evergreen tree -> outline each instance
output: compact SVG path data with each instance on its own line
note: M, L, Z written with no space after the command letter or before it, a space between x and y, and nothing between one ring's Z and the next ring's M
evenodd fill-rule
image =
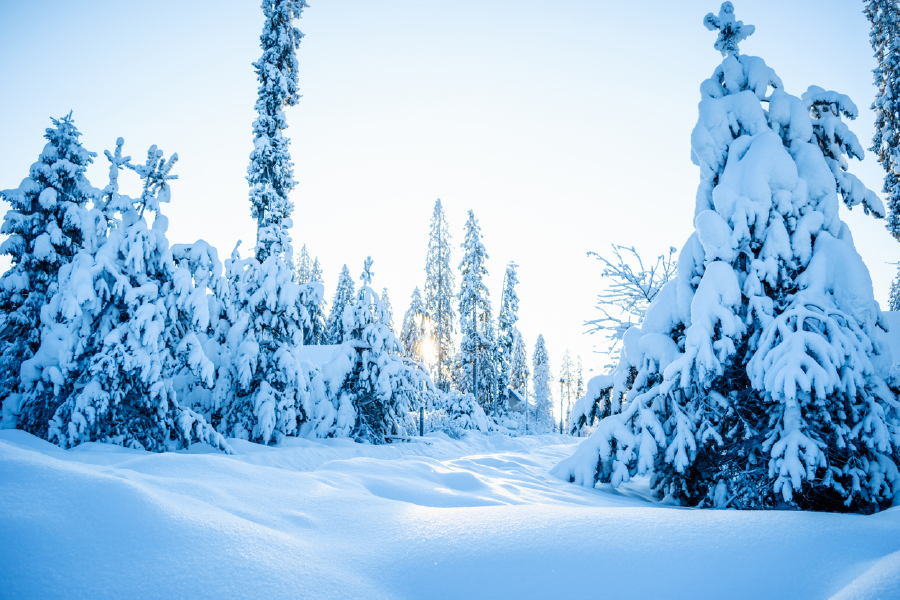
M455 355L453 338L456 319L453 300L455 283L454 273L450 266L451 254L451 237L441 201L437 199L431 222L426 262L425 301L427 313L432 319L436 363L432 369L437 387L446 392L452 379L452 367Z
M355 286L348 269L345 264L339 276L337 287L333 299L330 314L325 328L327 343L332 345L341 344L346 339L346 333L343 327L343 313L345 308L352 305L356 300Z
M82 226L87 225L86 204L97 195L85 178L85 170L97 154L84 150L79 140L80 133L74 125L70 114L62 119L53 119L53 127L46 130L45 137L48 141L40 155L17 189L4 190L0 195L11 207L4 217L1 233L10 236L0 247L0 253L10 257L11 266L0 278L0 399L4 406L3 427L16 428L21 398L20 372L22 363L32 358L40 345L41 309L57 290L59 270L70 262L82 243ZM55 409L52 398L44 398L50 404L30 407L19 426L41 437L46 437L47 424Z
M525 344L520 332L516 329L515 334L515 341L513 353L510 365L510 386L515 390L520 391L524 389L526 385L527 373L527 354Z
M900 311L900 273L893 281L892 281L889 292L888 310L893 311Z
M423 401L423 395L431 392L431 383L427 374L413 360L402 355L403 350L398 339L387 327L384 307L378 295L371 286L372 275L372 259L368 257L361 278L362 284L354 303L344 309L343 326L346 336L342 349L350 366L335 392L341 406L353 406L355 421L350 435L356 439L378 444L389 442L396 436L406 436L407 416L412 407Z
M537 433L547 433L556 430L552 410L552 400L550 362L543 336L539 334L533 355L533 380L534 384L532 416L529 420L529 426Z
M182 448L194 442L207 442L229 452L224 440L201 416L179 403L172 380L182 370L190 371L208 387L214 385L214 368L202 350L195 332L207 317L205 287L197 294L190 276L176 266L165 235L169 220L160 213L160 203L169 201L170 172L178 157L174 153L168 162L154 145L150 148L146 164L134 166L121 156L122 138L118 138L115 158L111 158L111 183L106 189L106 202L89 217L91 223L99 223L81 251L60 270L59 289L44 310L41 346L33 358L21 365L25 395L24 410L41 416L51 394L58 404L50 422L47 438L65 448L87 441L100 441L155 451ZM134 199L118 194L118 171L123 165L137 172L144 183L141 198ZM152 227L148 226L145 214L154 215Z
M315 284L322 290L317 294L308 294L309 302L305 307L310 319L310 328L304 332L304 345L319 345L327 343L327 335L325 311L324 286L321 267L317 256L313 262L310 271L310 284Z
M391 305L386 286L382 292L381 298L382 304L384 308L385 314L384 323L392 333L394 333L393 314L393 310Z
M578 355L576 361L576 362L574 392L575 398L578 399L582 398L585 394L583 375L582 359Z
M617 485L635 474L650 474L654 493L691 505L743 508L786 508L870 512L889 506L900 489L898 438L891 433L900 427L896 389L871 279L839 214L839 194L849 208L861 203L878 216L885 214L877 196L847 171L845 156L863 158L862 146L840 117L855 118L857 110L847 96L812 86L799 98L785 92L780 78L759 58L739 54L737 44L754 30L734 18L731 2L725 2L718 16L707 15L705 25L720 32L715 46L727 56L700 88L699 120L691 136L692 154L701 174L694 217L695 231L681 251L676 278L661 290L639 327L626 332L619 368L634 373L621 412L604 418L588 442L553 470L558 476L593 487L597 479Z
M473 394L489 415L500 409L496 402L496 365L495 361L496 343L493 331L490 299L484 280L488 273L484 263L489 258L482 243L480 227L471 209L465 227L463 247L464 255L459 266L461 277L459 296L460 330L462 337L460 349L460 391Z
M296 258L294 263L295 281L300 284L305 284L313 281L313 265L305 244L303 244L299 254Z
M511 260L506 269L498 319L498 338L497 355L498 387L500 391L500 402L508 407L507 388L511 385L512 379L511 368L518 332L516 326L518 319L518 306L519 302L515 287L518 282L516 270L517 265Z
M878 64L873 71L877 93L871 108L876 114L875 130L871 149L886 172L883 190L887 197L888 218L887 227L894 237L900 241L900 8L895 0L864 0L864 12L871 24L870 41Z
M298 87L298 69L296 53L303 35L292 23L301 16L303 9L308 6L304 0L263 0L262 7L265 19L260 40L263 53L260 59L253 64L259 85L256 106L257 117L253 124L254 148L250 156L247 179L250 185L250 197L253 217L257 222L257 243L255 251L257 261L262 263L272 254L280 255L288 252L290 245L287 231L292 225L290 217L294 207L288 196L296 183L293 179L293 165L289 151L289 140L283 133L288 127L283 107L296 105L300 98Z
M564 398L562 400L567 408L572 404L572 394L574 386L574 377L575 373L574 368L574 364L567 348L563 357L560 372L560 377L564 380L563 389Z
M411 297L410 305L404 316L400 339L405 355L420 363L425 363L425 345L429 337L429 318L418 287L416 287Z

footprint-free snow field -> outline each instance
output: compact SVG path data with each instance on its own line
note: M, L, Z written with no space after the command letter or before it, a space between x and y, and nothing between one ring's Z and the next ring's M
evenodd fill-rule
M235 598L239 597L330 598L900 598L900 507L872 516L792 512L747 512L686 509L661 505L648 497L646 481L637 480L615 491L603 485L592 491L554 478L547 473L560 459L573 454L579 440L562 436L509 437L472 435L458 441L439 437L377 448L342 440L318 442L295 440L275 449L229 439L237 455L207 452L153 454L93 442L65 452L22 431L1 431L0 438L0 596L7 598Z

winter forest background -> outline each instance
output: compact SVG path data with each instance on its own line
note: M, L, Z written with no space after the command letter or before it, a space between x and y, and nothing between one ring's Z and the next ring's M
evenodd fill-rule
M659 111L660 96L682 98L665 77L646 77L616 89L605 62L588 53L597 76L552 81L569 72L543 54L515 68L508 53L486 48L415 78L433 97L412 103L416 89L405 89L404 102L387 103L385 74L342 101L362 101L359 113L338 101L312 107L312 120L292 129L308 76L314 90L348 85L305 73L301 35L291 22L301 16L303 2L263 3L263 56L252 61L259 86L250 139L250 212L246 200L234 205L223 140L228 105L207 79L203 95L186 85L89 82L85 69L67 87L58 77L47 92L101 103L106 126L117 116L146 128L202 97L190 124L173 137L200 151L197 171L180 171L182 151L167 153L152 144L145 159L120 137L90 150L81 132L101 113L54 118L30 178L2 193L14 210L6 214L4 253L13 258L0 298L5 313L2 361L3 427L17 426L66 448L95 439L156 451L202 442L230 451L225 437L279 443L285 436L352 438L385 444L420 428L420 408L438 420L423 427L443 430L474 429L515 434L523 428L507 388L522 391L530 373L535 412L529 418L539 433L561 420L554 395L558 377L566 376L568 402L583 395L585 379L578 350L587 346L577 330L620 322L609 355L584 352L588 369L600 373L565 429L596 435L554 471L574 482L620 481L655 472L651 484L657 495L686 503L742 504L746 509L779 472L774 491L793 501L789 490L820 476L836 496L805 490L801 508L830 506L838 497L854 511L870 512L886 506L886 481L898 479L891 457L896 387L881 358L887 326L867 294L864 269L848 246L850 230L886 309L891 237L877 218L886 215L881 200L865 188L882 190L872 159L847 175L847 158L862 158L860 143L841 121L861 116L829 78L847 64L832 60L827 75L795 63L803 77L823 76L796 97L783 92L791 69L781 75L747 52L753 28L734 21L729 3L705 21L726 60L701 87L700 119L691 136L691 161L702 170L692 227L676 226L683 169L665 134L679 134L678 101ZM636 253L672 278L638 330L646 302L636 307L620 296L630 322L578 310L582 285L593 302L616 267L614 258ZM768 473L704 466L707 442L712 439L735 464L772 454ZM152 50L145 60L158 65L189 63L191 85L220 73L187 49L170 62ZM516 81L477 81L494 69L508 77L523 76L541 90L503 110L490 108L516 92ZM461 214L451 211L460 200L424 202L411 196L427 182L455 191L474 206ZM604 101L610 90L649 87L656 109ZM591 114L545 115L561 89L571 92L560 107L601 95ZM372 76L364 60L344 49L329 76L356 64L362 80ZM119 44L105 51L104 76L121 70L113 61L128 53ZM422 56L397 63L397 81L410 79L399 67L431 67ZM602 52L588 31L565 42ZM759 201L748 181L763 177L770 195ZM203 188L179 186L193 175L211 178ZM145 108L120 89L142 89ZM15 120L19 128L37 108L34 102ZM101 10L103 20L141 16ZM350 115L328 129L330 111ZM591 350L609 350L608 340L592 339ZM452 164L444 174L417 165ZM894 16L880 15L889 39ZM417 247L425 268L410 268ZM473 49L486 42L473 27ZM190 138L204 138L213 145L197 148ZM834 180L844 205L839 220ZM529 28L508 28L511 41ZM566 253L579 242L583 259ZM731 449L722 436L745 440Z
M423 6L419 3L307 5L303 0L263 0L260 7L192 3L133 6L105 2L3 6L0 49L7 88L0 115L0 540L0 596L214 596L256 595L428 597L579 597L598 587L613 596L879 598L900 594L900 185L900 3L890 0L654 6L635 17L628 7L572 2L552 7L498 3Z
M496 305L507 261L519 263L520 328L531 352L539 332L546 340L555 374L566 348L597 373L609 360L590 356L599 336L582 335L602 285L600 263L585 256L589 250L607 254L610 243L633 245L647 258L679 246L692 230L690 208L698 180L689 149L699 86L720 60L701 30L696 32L696 19L719 6L694 1L653 4L653 14L631 27L633 8L615 3L565 2L550 9L538 3L466 2L454 6L415 2L319 2L305 12L298 28L307 34L298 52L301 103L286 109L297 185L293 235L297 251L303 243L320 259L329 303L344 263L355 279L366 255L376 260L376 289L388 288L399 321L413 287L421 285L433 200L443 200L454 242L453 265L458 265L467 209L475 209L489 256L487 284ZM15 143L0 146L0 188L16 186L42 148L49 119L72 110L85 147L102 153L87 175L96 186L107 177L103 153L121 135L135 158L152 144L179 154L168 236L173 243L205 239L226 259L238 238L246 251L253 243L256 229L247 209L246 169L257 84L250 64L258 58L262 14L256 3L168 2L131 5L90 2L3 3L3 22L15 24L0 41L4 75L24 87L3 97L0 132ZM790 3L751 1L741 8L743 21L758 24L763 14L773 17L743 44L743 52L765 57L795 94L813 84L847 94L860 108L852 129L863 142L872 138L873 59L865 16L855 2L798 0ZM884 305L900 251L880 223L846 210L842 216L848 223L874 282L876 298ZM883 172L871 156L852 168L870 189L879 190ZM45 73L64 53L72 67ZM148 79L142 65L166 65ZM818 58L827 39L827 60Z

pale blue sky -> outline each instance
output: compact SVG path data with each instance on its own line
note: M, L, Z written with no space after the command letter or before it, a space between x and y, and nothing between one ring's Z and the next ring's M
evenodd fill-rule
M521 326L531 354L538 332L546 337L554 373L566 348L583 357L586 371L607 362L590 351L596 340L582 334L584 319L595 318L594 297L602 288L599 263L584 256L587 250L606 251L610 243L633 244L649 256L682 244L690 233L698 170L690 161L690 132L696 122L699 85L722 60L701 20L718 2L501 1L483 0L454 2L313 0L299 24L306 37L299 52L302 103L288 112L296 172L294 240L321 258L329 301L342 263L356 276L366 255L374 257L375 287L388 286L398 327L414 285L422 286L428 224L436 197L442 198L456 243L460 243L467 209L473 209L483 228L493 305L498 306L505 263L512 258L520 265ZM49 118L73 111L86 147L101 154L89 175L95 187L106 185L105 150L123 135L128 153L139 159L151 143L180 156L172 203L166 207L172 243L207 239L225 259L239 237L250 248L254 234L244 177L249 155L256 85L251 62L257 58L262 15L257 2L160 0L156 2L6 0L0 4L0 82L0 189L17 186L39 153ZM763 57L797 96L812 84L851 95L862 113L851 126L867 148L872 134L872 54L861 2L850 0L736 1L736 16L758 28L741 51ZM900 251L880 222L843 210L883 305ZM882 171L871 155L851 169L880 194Z

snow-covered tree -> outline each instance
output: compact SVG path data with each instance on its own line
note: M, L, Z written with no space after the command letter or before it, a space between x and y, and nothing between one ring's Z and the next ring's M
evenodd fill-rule
M313 264L307 249L306 244L303 244L299 253L294 262L295 281L300 284L306 284L313 280Z
M900 268L892 281L889 289L888 304L887 310L892 311L900 311Z
M393 334L394 332L393 311L388 294L387 288L385 287L382 292L381 297L382 304L385 312L384 323Z
M454 391L444 393L437 393L432 396L433 400L429 406L429 412L426 421L427 431L440 431L455 439L462 438L466 431L479 431L487 434L490 430L490 422L482 408L471 394L464 394Z
M372 258L367 258L361 278L362 284L354 303L344 309L343 326L346 335L341 354L330 368L342 367L342 375L332 389L338 400L339 411L352 412L354 416L352 428L348 433L356 439L378 444L389 442L396 436L406 436L407 414L423 400L425 395L433 392L433 385L427 373L414 360L403 355L401 344L385 323L385 310L380 298L371 286L372 276Z
M518 330L515 333L515 342L510 367L510 386L519 392L525 388L528 371L527 364L527 353L525 344L521 334Z
M538 335L533 356L533 379L534 385L533 396L532 416L529 420L529 426L537 433L546 433L556 430L552 410L552 400L550 363L543 335Z
M583 376L583 368L580 354L576 359L575 376L575 380L573 388L575 398L581 398L585 392Z
M430 229L426 261L425 302L427 313L432 319L432 332L435 351L435 364L432 369L436 384L442 391L447 391L452 378L451 374L454 357L454 340L456 317L454 307L454 294L455 280L454 273L450 265L451 255L451 236L441 201L438 199L435 204Z
M400 340L404 349L405 355L420 363L426 363L425 346L428 340L430 320L418 287L417 286L411 296L410 305L404 316L401 332Z
M178 155L164 160L162 151L152 145L144 165L134 165L120 155L123 142L119 137L115 157L111 157L110 180L101 209L94 209L82 225L85 239L82 249L60 270L58 290L43 311L41 345L34 357L22 364L23 412L42 414L52 396L58 406L49 422L47 438L65 448L87 441L99 441L156 451L183 448L194 442L206 442L228 451L226 442L199 414L180 404L172 381L178 372L187 368L209 388L214 385L214 370L194 332L208 320L205 286L197 296L191 277L176 266L165 234L169 221L161 213L159 204L170 201L169 179ZM118 171L124 166L138 172L144 184L141 196L136 200L118 193ZM154 215L152 226L147 224L146 215Z
M296 351L303 345L304 332L311 327L306 307L311 301L307 294L313 283L301 285L293 281L293 273L280 255L272 254L261 264L255 257L241 258L236 248L230 259L225 261L225 275L228 283L225 304L226 317L229 327L219 341L217 352L222 355L216 388L217 404L223 407L217 429L228 436L266 444L278 442L285 436L296 435L300 426L311 414L309 390L310 384L307 363L301 363Z
M271 254L281 254L289 250L290 242L287 231L292 225L290 217L294 207L288 195L297 183L293 180L293 165L289 151L289 140L283 133L288 127L283 107L296 105L300 100L296 52L303 35L292 23L301 16L303 9L309 7L304 0L263 0L262 7L265 19L260 39L263 55L253 64L259 85L255 107L257 117L253 124L253 144L247 178L250 187L251 213L257 224L257 244L255 250L256 259L262 264Z
M597 298L597 309L602 313L602 317L584 322L589 328L587 333L605 332L609 354L615 350L628 328L639 324L647 308L662 288L674 276L676 264L674 258L676 250L673 246L667 255L658 256L655 263L647 267L634 247L627 247L612 244L613 260L608 259L594 252L589 252L587 256L594 256L604 264L601 276L609 281L607 287Z
M706 26L720 31L716 45L727 56L700 88L699 120L691 136L692 156L701 176L694 214L695 230L679 254L677 276L658 293L640 325L626 331L619 371L635 371L620 412L606 417L573 456L554 468L557 476L593 487L597 479L617 485L635 474L650 474L654 492L689 505L746 508L794 507L821 510L871 512L889 506L900 489L898 426L897 379L889 375L891 361L871 280L839 212L840 199L883 217L881 201L848 171L845 156L863 158L863 148L841 118L855 118L857 110L848 97L813 86L799 97L787 93L779 77L759 58L739 54L737 44L754 30L734 18L732 4L726 1L718 15L706 15Z
M79 140L80 133L74 125L70 114L62 119L53 119L53 127L47 129L44 137L48 140L36 162L31 165L28 177L24 178L17 189L4 190L0 195L11 207L4 217L1 231L10 237L0 246L0 253L10 257L11 266L0 278L0 402L4 402L3 427L16 428L16 416L20 411L21 363L32 358L40 345L41 309L57 290L59 270L70 262L82 243L82 226L87 224L86 204L98 195L85 178L85 170L97 154L84 150ZM47 424L55 411L53 397L46 397L40 406L32 404L23 416L24 420L19 426L41 437L46 437Z
M343 313L345 308L352 305L358 299L355 290L355 285L346 265L343 265L338 281L336 289L331 305L331 311L327 322L325 328L327 343L333 345L341 344L346 339L346 333L343 327Z
M489 258L483 245L479 223L470 209L465 227L464 242L460 245L463 249L463 257L459 265L460 277L459 305L461 342L460 351L460 391L473 394L489 415L500 409L496 402L495 392L497 375L495 358L496 342L493 330L490 297L484 280L488 273L484 262Z
M574 386L575 366L568 349L565 349L560 369L560 378L564 380L563 386L563 396L562 400L566 409L571 405Z
M324 285L321 268L317 256L311 266L309 280L306 284L305 296L306 300L305 307L309 317L309 327L304 330L304 345L317 345L326 344L327 335L325 310Z
M878 64L873 71L877 91L875 99L871 107L876 116L875 129L871 150L886 172L883 191L886 195L888 212L887 227L894 237L900 241L900 8L895 0L864 0L864 12L871 24L870 41Z
M513 377L511 371L516 341L518 334L517 328L519 299L514 287L518 282L516 270L517 265L511 260L506 269L498 319L497 369L498 373L498 388L500 392L500 402L508 403L506 390L511 385Z

